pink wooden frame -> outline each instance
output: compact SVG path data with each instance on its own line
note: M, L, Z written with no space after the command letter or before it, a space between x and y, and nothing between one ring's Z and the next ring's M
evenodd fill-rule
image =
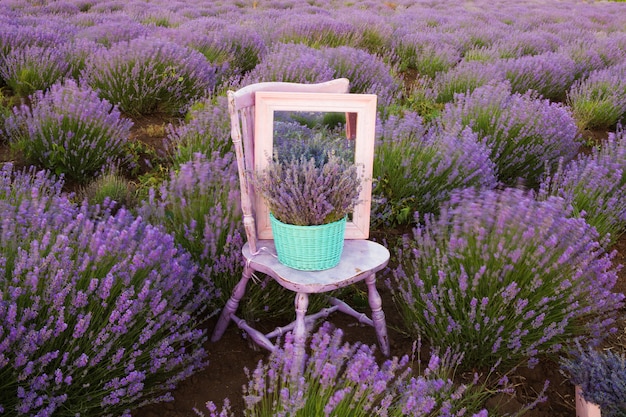
M345 239L365 239L369 237L373 166L376 117L376 94L308 93L280 92L257 91L255 98L255 148L254 152L255 172L262 170L268 165L268 156L273 155L273 137L274 111L330 112L349 113L352 120L356 114L355 155L354 163L359 167L359 174L363 179L361 192L359 198L360 202L355 209L346 227ZM261 196L255 195L256 218L257 236L261 239L272 239L272 235L268 207Z
M600 407L596 404L585 401L582 395L580 386L575 386L576 417L601 417L601 411Z

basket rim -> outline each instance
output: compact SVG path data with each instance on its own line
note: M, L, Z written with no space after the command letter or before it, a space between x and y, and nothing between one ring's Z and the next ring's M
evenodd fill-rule
M333 222L316 225L297 225L283 222L278 219L270 212L269 214L271 221L277 222L286 227L297 229L301 229L320 228L329 227L329 225L335 225L342 222L347 222L347 215L341 219Z

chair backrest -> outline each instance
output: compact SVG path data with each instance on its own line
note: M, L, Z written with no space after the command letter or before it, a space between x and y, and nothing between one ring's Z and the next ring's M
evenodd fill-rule
M255 94L260 91L283 92L339 93L349 93L349 79L341 78L326 82L314 84L305 84L281 82L266 82L249 85L238 90L227 92L229 111L231 122L231 136L234 146L237 160L241 192L241 198L244 226L248 242L253 253L257 251L257 234L255 222L255 213L253 205L254 197L254 190L250 183L248 173L254 172L255 123L254 119L255 109ZM349 119L347 129L349 135L352 128Z

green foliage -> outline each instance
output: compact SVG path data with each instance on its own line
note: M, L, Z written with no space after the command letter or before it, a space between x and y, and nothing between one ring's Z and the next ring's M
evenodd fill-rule
M102 207L110 207L111 203L115 201L115 207L118 208L123 206L130 209L134 207L137 203L135 186L128 180L113 170L111 170L98 177L83 188L81 194L86 198L90 205L98 205Z
M10 116L11 114L12 101L11 97L6 96L3 89L0 89L0 143L4 143L7 139L6 135L4 131L4 126L6 118Z
M215 99L206 99L194 103L187 112L185 116L185 122L175 127L170 125L167 130L168 156L175 169L184 163L193 159L195 153L210 155L216 152L223 156L234 151L230 135L230 120L226 98L222 96Z
M414 223L414 213L437 213L441 204L446 201L451 191L457 188L474 187L493 187L495 183L494 167L488 157L488 150L478 143L476 135L467 129L456 136L433 130L429 132L418 129L404 132L395 136L383 137L377 144L373 170L374 183L373 196L373 225L400 225Z
M12 89L13 93L21 97L26 97L34 93L39 90L45 90L58 81L62 80L70 74L71 69L66 51L61 48L46 48L33 46L31 47L21 48L10 51L4 59L3 65L0 68L0 78Z
M434 45L428 44L421 44L409 41L398 45L395 49L398 59L398 67L400 72L404 72L412 70L417 72L420 76L425 77L434 78L437 73L446 71L453 67L457 59L452 59Z
M415 112L421 116L426 124L427 123L438 118L442 111L445 103L438 100L430 94L428 90L423 86L415 86L410 90L402 104L402 108L398 110L402 113L402 109L406 110ZM394 113L393 105L388 108Z
M353 43L355 47L366 50L371 54L382 56L391 49L391 43L389 39L374 28L368 27L364 27L360 32Z
M584 82L573 87L567 95L567 103L572 112L577 124L580 129L608 129L616 125L626 114L626 82L618 82L608 81Z

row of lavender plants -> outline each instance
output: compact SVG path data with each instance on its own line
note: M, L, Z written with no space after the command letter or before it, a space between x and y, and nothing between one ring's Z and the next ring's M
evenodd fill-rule
M3 233L7 244L2 256L0 368L9 384L0 409L19 415L126 415L144 403L163 400L178 381L204 366L204 329L198 325L220 307L241 272L238 195L224 91L259 81L319 82L338 77L350 78L352 93L377 93L379 100L372 223L380 229L406 223L417 227L392 249L397 265L387 283L403 316L405 332L416 339L420 335L441 351L448 346L464 358L447 361L440 371L414 376L392 359L381 376L371 351L362 346L319 345L319 337L331 338L327 327L312 340L309 372L299 382L277 379L289 366L289 343L258 366L245 393L248 415L339 415L349 400L358 403L363 414L429 415L484 414L481 402L488 389L510 391L506 379L521 363L532 367L546 355L566 354L575 342L597 345L614 328L624 296L613 293L618 267L609 248L626 229L626 138L618 125L626 114L624 9L620 4L570 1L544 4L509 2L434 4L418 1L340 3L336 1L140 2L67 0L34 2L4 1L0 4L0 140L29 163L85 185L106 171L136 172L137 159L130 136L133 118L157 114L181 119L167 128L165 173L126 209L105 199L105 209L77 205L60 193L61 184L43 172L16 173L9 164L4 168ZM246 312L257 319L291 310L292 298L266 281L247 300ZM495 385L453 386L448 373L457 367L506 376ZM582 129L614 130L607 141L587 154L580 154ZM352 367L361 369L368 386L356 391ZM109 233L96 243L87 243L101 228ZM322 410L306 399L325 397Z

